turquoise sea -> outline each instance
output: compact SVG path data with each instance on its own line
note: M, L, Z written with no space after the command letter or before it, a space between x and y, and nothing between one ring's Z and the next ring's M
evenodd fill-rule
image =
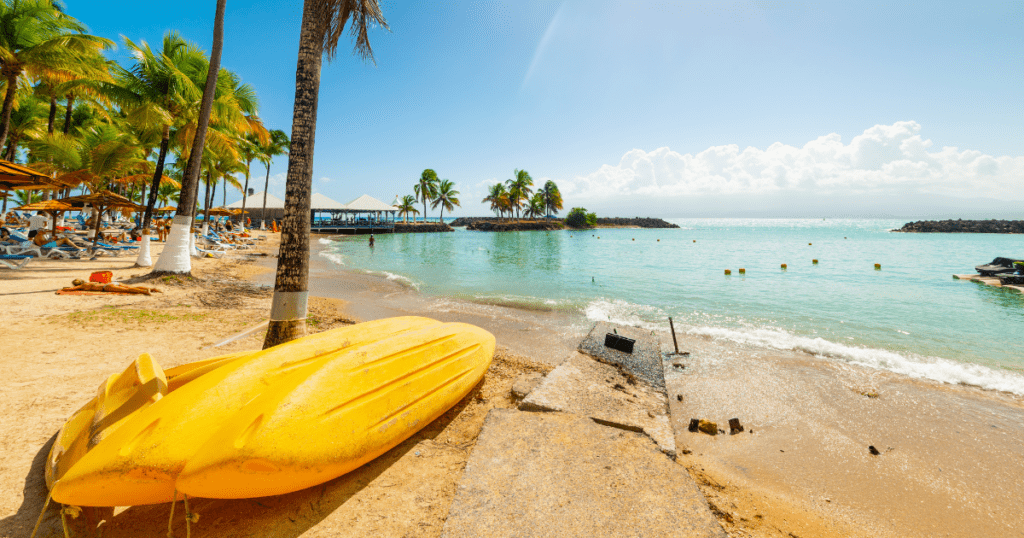
M365 235L321 240L327 245L322 254L344 269L371 272L406 283L426 294L529 309L555 309L592 320L609 320L664 329L670 315L680 330L767 348L800 350L833 359L951 383L964 383L1024 395L1024 294L953 279L952 274L974 273L973 267L997 256L1024 258L1024 236L988 234L905 234L888 231L903 225L905 220L737 219L668 219L681 229L605 229L582 231L485 233L457 229L456 233L377 235L375 249L368 248Z

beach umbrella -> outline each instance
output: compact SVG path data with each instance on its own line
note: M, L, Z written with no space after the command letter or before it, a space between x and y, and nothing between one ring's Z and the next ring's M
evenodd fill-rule
M63 185L55 184L54 180L48 176L35 170L0 159L0 191L21 190L57 189L65 187Z
M209 214L212 216L233 216L237 214L234 210L223 207L216 207L209 210Z
M167 207L158 208L154 209L154 212L172 212L177 210L178 209L174 206L165 206Z
M144 210L144 206L138 204L125 197L106 190L102 190L91 194L65 198L57 201L66 203L76 209L81 209L88 205L96 208L96 223L94 233L93 243L94 249L100 234L101 221L100 217L104 211L112 209L125 209L137 211Z
M26 211L39 211L49 213L52 217L52 222L51 235L52 239L56 240L57 215L61 213L74 210L73 206L58 200L47 200L45 201L37 202L24 205L15 209Z

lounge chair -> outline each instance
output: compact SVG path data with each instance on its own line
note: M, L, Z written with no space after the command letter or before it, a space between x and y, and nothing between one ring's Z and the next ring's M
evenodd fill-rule
M20 269L30 262L35 257L26 255L14 255L4 254L0 256L0 264L14 270Z
M15 247L8 247L7 251L9 255L34 255L38 257L51 257L67 259L71 258L73 254L78 252L66 247L57 247L55 242L48 243L40 247L36 245L31 241L26 241Z

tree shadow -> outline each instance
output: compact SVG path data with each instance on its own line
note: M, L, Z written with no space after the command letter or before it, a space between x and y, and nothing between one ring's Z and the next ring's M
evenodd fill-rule
M409 438L382 455L347 474L325 483L285 495L236 500L189 498L189 510L200 515L200 520L191 525L191 535L196 538L228 538L235 537L270 538L296 538L315 526L360 492L422 441L432 440L442 433L470 402L480 394L482 380L467 395L446 412ZM66 518L73 537L136 538L142 536L167 536L170 504L130 507L116 514L112 508L85 509L77 519ZM44 477L44 466L51 446L56 438L55 433L35 456L25 481L23 502L15 514L0 520L0 536L29 536L48 495ZM63 537L59 503L51 502L41 523L37 537ZM184 504L179 501L174 509L173 536L186 536Z

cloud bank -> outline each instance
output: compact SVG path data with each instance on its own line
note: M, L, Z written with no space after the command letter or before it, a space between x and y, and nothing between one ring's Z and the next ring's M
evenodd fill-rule
M920 136L921 125L913 121L903 121L888 125L875 125L844 145L839 134L828 134L799 147L776 143L765 149L750 147L741 150L736 144L711 147L697 154L681 154L665 147L648 152L637 148L627 152L617 165L605 165L593 173L559 182L564 197L586 203L619 197L661 199L669 197L715 197L743 195L798 196L877 196L934 195L948 197L1023 199L1024 157L993 156L977 151L946 147L932 151L933 142Z

